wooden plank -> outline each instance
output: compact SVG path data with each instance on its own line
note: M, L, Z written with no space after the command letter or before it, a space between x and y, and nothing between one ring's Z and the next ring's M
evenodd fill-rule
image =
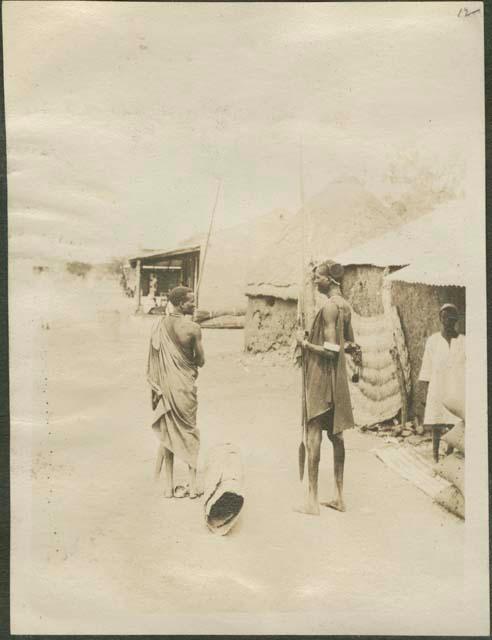
M425 493L434 499L439 493L451 485L445 480L434 474L434 470L432 466L424 460L415 452L407 447L405 447L391 445L373 450L374 454L391 469Z

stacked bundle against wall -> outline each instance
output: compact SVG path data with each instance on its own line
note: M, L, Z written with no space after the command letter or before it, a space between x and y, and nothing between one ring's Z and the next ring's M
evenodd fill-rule
M347 358L351 397L355 423L360 426L365 425L372 425L393 418L398 413L402 406L402 402L397 369L391 350L397 346L399 352L403 351L403 357L408 363L408 358L404 342L395 346L393 324L396 320L394 316L389 323L387 315L364 317L352 312L352 323L356 342L360 345L362 352L362 366L358 382L350 382L355 369L351 357ZM395 316L399 324L398 315Z

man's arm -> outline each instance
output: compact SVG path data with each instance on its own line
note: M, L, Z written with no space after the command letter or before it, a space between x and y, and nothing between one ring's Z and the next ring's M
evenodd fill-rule
M421 400L416 409L415 413L421 424L423 425L429 384L432 368L432 360L431 347L429 341L427 341L425 346L422 364L419 376L419 389L421 392Z
M202 334L200 326L196 324L196 328L194 334L194 350L195 364L199 367L203 367L205 363L205 358L203 346L202 341Z
M345 323L344 332L344 336L347 341L353 343L355 343L355 339L351 320L351 313L349 313L348 317Z
M151 389L151 402L152 410L155 410L159 401L159 396L154 389Z

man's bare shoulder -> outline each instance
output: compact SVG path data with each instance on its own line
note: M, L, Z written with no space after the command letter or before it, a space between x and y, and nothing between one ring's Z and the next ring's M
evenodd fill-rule
M189 327L194 336L201 336L201 328L199 324L194 321L190 319L189 323Z
M338 317L339 310L337 304L331 300L327 299L329 300L323 305L322 310L323 317L325 321L336 321Z

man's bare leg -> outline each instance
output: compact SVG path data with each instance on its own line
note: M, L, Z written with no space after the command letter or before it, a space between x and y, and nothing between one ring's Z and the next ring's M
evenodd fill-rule
M336 493L335 499L328 502L321 503L322 505L344 512L345 510L345 505L343 497L343 480L345 456L345 451L343 433L328 435L333 446L334 462L334 470Z
M295 509L296 512L312 515L319 515L318 490L318 481L321 441L321 426L320 422L316 420L311 420L307 426L307 438L308 478L308 496L305 504Z
M441 437L442 429L440 425L432 425L432 433L433 455L434 460L437 464L439 461L439 457L440 441Z
M173 472L174 460L174 456L173 452L166 448L164 448L164 481L165 485L164 490L164 498L172 498L174 495Z
M441 437L447 433L452 429L454 425L450 424L445 424L441 433ZM454 452L454 448L451 444L447 443L446 453L446 457Z
M189 466L189 496L192 500L198 496L197 490L196 479L197 472L196 468L191 468L193 467Z
M160 474L162 469L164 458L164 448L162 444L160 444L158 448L154 477L155 481L159 480Z

